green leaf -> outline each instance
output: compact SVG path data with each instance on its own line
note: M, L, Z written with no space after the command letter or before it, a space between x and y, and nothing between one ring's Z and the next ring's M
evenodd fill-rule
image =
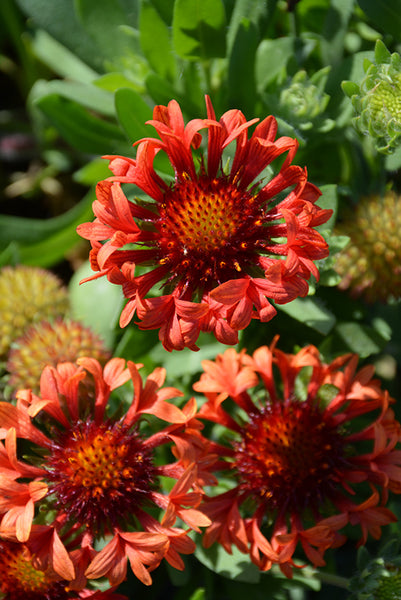
M30 101L35 102L40 101L41 98L51 95L56 95L76 102L92 110L104 115L111 116L115 116L114 100L111 94L93 85L88 84L84 84L80 82L55 80L48 81L42 80L38 80L31 89L30 96Z
M90 191L79 203L68 211L61 215L47 220L26 218L14 216L0 215L0 247L5 248L9 243L14 242L28 246L44 242L54 236L70 230L74 231L78 224L92 215L91 205L94 198L94 192Z
M258 46L255 59L255 68L258 90L262 91L279 76L286 67L288 62L294 54L294 40L290 37L282 37L272 40L263 40Z
M120 88L130 88L138 91L138 86L136 82L130 79L125 75L119 72L112 72L104 75L96 79L93 83L100 88L110 92L114 92Z
M383 33L392 35L396 41L401 42L401 0L357 0L360 7L365 13L369 20L374 23L374 27L382 31Z
M173 42L177 54L183 58L191 60L206 59L225 56L225 31L226 25L224 3L220 0L175 0L173 22Z
M60 217L52 219L54 226L54 221L58 220L58 229L54 231L49 235L41 235L38 242L30 244L25 243L30 234L26 233L25 239L17 245L14 241L14 262L48 268L62 261L66 255L81 239L76 232L77 225L85 221L90 220L93 216L91 205L94 198L94 191L91 190L78 205ZM9 237L13 231L17 234L14 239L21 238L22 231L28 232L29 228L33 230L37 236L49 221L44 221L25 219L20 219L19 223L10 224Z
M145 125L146 121L152 119L152 110L138 93L131 89L127 88L116 90L115 97L115 103L117 115L119 121L128 138L132 143L144 137L149 137L151 131L149 127Z
M245 19L243 19L237 33L229 60L228 87L229 102L231 106L242 110L248 115L253 116L254 112L256 96L256 88L254 66L255 62L255 58L258 42L258 35L256 27L253 23Z
M98 48L101 55L106 59L111 60L125 55L127 50L127 40L126 36L122 34L120 27L123 25L132 25L118 0L107 0L107 2L99 2L99 0L75 0L75 5L78 17L85 30L93 40Z
M259 0L236 0L234 6L229 26L227 37L227 44L230 53L238 31L241 26L243 19L245 19L253 23L258 33L258 38L263 37L260 35L272 19L278 0L266 0L262 2Z
M348 29L348 24L354 10L354 0L331 0L327 12L323 29L321 42L323 63L332 65L340 62L344 53L344 39Z
M81 152L100 154L108 154L112 153L123 154L129 152L129 148L127 148L124 135L116 125L96 117L88 112L76 102L63 98L57 95L51 94L33 102L34 106L40 108L49 120L66 140L70 144Z
M72 317L83 323L97 333L103 340L108 348L112 348L115 335L115 330L122 308L124 302L124 298L120 286L114 285L109 282L105 276L85 283L81 285L79 283L82 279L94 274L88 261L75 272L70 281L69 286L69 293Z
M73 176L74 181L78 182L82 185L91 186L104 179L111 176L111 172L108 167L108 161L102 158L98 158L85 164L82 168L75 172Z
M251 562L249 557L241 552L234 546L232 548L232 554L228 554L221 545L215 544L206 550L200 542L197 546L195 553L196 558L204 565L216 573L232 580L254 584L260 582L261 574L258 568Z
M334 184L327 184L320 187L322 193L321 197L317 201L318 206L323 209L331 209L333 213L329 220L325 223L315 228L319 231L331 231L335 225L337 214L338 201L337 192L337 186Z
M158 332L153 330L147 331L141 330L135 326L131 326L126 328L115 350L114 355L117 356L123 356L126 360L130 360L138 362L147 362L146 357L151 350L158 344Z
M31 0L17 0L18 5L24 13L32 18L34 24L43 29L61 44L68 48L84 62L93 67L97 70L102 68L103 60L99 53L100 52L87 33L77 17L74 5L74 0Z
M388 325L380 319L380 323L375 324L375 328L355 322L344 322L338 323L335 329L335 333L339 337L349 350L356 353L362 358L378 353L385 347L391 335Z
M32 43L33 49L37 57L41 60L57 74L64 77L87 84L97 77L97 72L92 69L75 54L43 30L38 30L35 34Z
M198 588L191 596L189 599L190 600L206 600L206 592L205 588Z
M323 306L317 298L306 297L308 298L298 298L286 304L281 305L277 304L275 305L277 309L284 312L293 318L303 323L322 334L327 335L334 326L336 321L335 316L332 312Z
M144 54L152 68L162 77L173 80L176 74L176 62L174 58L172 45L171 34L169 28L151 1L152 0L142 0L140 16L140 40L142 49Z

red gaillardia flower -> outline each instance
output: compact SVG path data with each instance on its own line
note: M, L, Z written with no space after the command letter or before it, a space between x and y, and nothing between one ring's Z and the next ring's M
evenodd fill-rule
M228 472L233 484L226 492L205 499L204 511L213 521L204 534L205 547L218 541L229 553L233 544L243 552L249 552L252 560L261 570L268 570L275 562L289 578L294 565L293 556L299 543L308 559L316 566L325 565L323 556L326 549L336 547L345 541L345 534L338 532L348 524L361 526L362 534L361 543L365 543L369 532L375 539L380 537L382 526L397 519L385 505L389 490L401 493L401 450L397 449L401 428L388 404L394 402L373 377L373 367L367 366L356 372L358 359L356 355L341 356L329 364L323 363L316 348L310 345L293 355L284 353L275 348L276 339L271 346L258 348L252 356L230 349L213 361L203 361L204 372L193 388L206 395L207 402L202 405L198 416L228 428L227 445L210 441L209 452L217 456L212 472Z
M100 591L84 589L79 592L72 590L66 581L61 579L52 569L41 570L35 563L35 557L26 544L6 540L0 541L0 591L2 600L80 600L84 598L88 600L127 600L127 597L113 592L114 590Z
M83 357L72 363L62 363L55 367L47 366L41 375L40 397L27 390L17 391L17 406L0 401L0 460L0 536L29 545L35 555L41 555L43 568L49 568L78 589L86 585L86 580L106 576L113 587L125 579L128 560L135 575L147 586L151 583L150 571L157 567L164 557L175 568L182 569L184 565L180 555L193 552L195 546L185 529L175 526L177 517L195 531L211 522L197 509L202 497L195 463L190 461L192 440L198 443L199 425L195 418L196 406L193 398L181 409L167 401L182 394L174 388L164 387L165 369L157 368L142 382L137 365L118 358L111 359L103 368L96 359ZM127 409L117 399L115 390L130 381L134 394L126 387L120 392L130 396ZM72 526L77 530L77 542L71 545L69 532ZM167 476L173 483L167 494L161 484ZM17 451L17 442L24 447L22 461ZM109 540L100 551L96 549L101 539ZM176 459L163 449L168 443ZM162 516L161 523L156 518L158 511Z
M161 139L145 138L138 142L136 159L119 156L107 156L113 176L99 183L93 208L96 218L93 223L84 223L78 227L78 234L91 241L91 264L96 274L89 279L106 275L111 282L121 285L128 301L121 315L120 326L125 327L136 313L141 329L160 329L159 336L166 350L189 348L195 350L199 332L212 332L221 343L234 344L238 341L238 331L247 327L253 318L268 322L277 312L270 302L285 303L308 293L308 280L312 273L318 279L318 271L313 261L328 256L328 245L314 228L328 220L332 211L320 209L315 203L320 195L318 188L308 182L306 169L291 164L298 147L297 140L287 137L276 138L278 122L270 115L256 126L248 140L248 131L259 119L247 121L240 110L229 110L217 121L210 99L206 96L207 118L191 120L185 125L179 104L173 99L167 106L155 106L152 124ZM174 183L165 182L154 169L154 159L161 150L166 154L174 170ZM152 201L128 200L120 184L134 184L150 197ZM277 174L266 183L264 169L287 152ZM223 168L223 152L234 140L237 144L230 168ZM194 153L202 143L201 130L207 130L207 158L202 154L194 161Z

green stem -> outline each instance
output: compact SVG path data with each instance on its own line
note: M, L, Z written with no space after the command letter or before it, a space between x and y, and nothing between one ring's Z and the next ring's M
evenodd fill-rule
M316 571L312 576L319 580L323 583L331 585L344 589L349 589L349 579L341 576L326 572Z

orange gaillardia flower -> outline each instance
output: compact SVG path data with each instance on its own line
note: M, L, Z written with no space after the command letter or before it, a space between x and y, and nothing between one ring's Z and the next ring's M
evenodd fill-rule
M159 336L166 350L189 348L194 349L200 332L213 332L217 339L226 344L236 344L239 330L247 328L252 318L267 322L277 313L270 301L285 303L308 293L308 280L312 273L317 279L319 274L313 261L328 256L328 247L323 238L314 228L328 220L332 211L320 209L315 203L321 194L318 188L308 182L306 169L291 164L298 147L297 141L289 137L276 138L277 122L271 115L257 125L249 139L247 130L259 120L247 121L240 110L229 110L217 121L210 99L206 97L207 119L193 119L185 125L179 104L173 100L166 106L156 106L151 122L161 139L147 138L139 140L136 159L119 156L107 156L113 176L99 183L93 208L96 220L78 226L78 233L92 243L91 257L92 269L98 273L90 278L106 275L111 282L121 285L128 301L121 315L120 326L125 327L136 313L141 329L160 329ZM174 183L165 182L154 169L154 159L160 151L165 152L174 170ZM134 184L149 196L152 201L128 200L121 184ZM266 168L287 153L277 174L266 181ZM224 152L235 140L236 148L230 168L223 168ZM207 130L207 158L202 154L194 161L194 154L203 142L200 130Z
M47 366L43 372L40 384L40 397L25 389L17 393L17 407L5 402L0 403L0 436L5 441L0 446L0 535L35 546L35 554L40 549L50 568L67 581L82 581L107 576L111 585L117 585L125 578L128 560L135 575L147 586L151 583L150 571L157 567L164 557L175 568L182 569L184 565L179 553L192 553L195 545L184 529L174 526L177 517L194 530L211 522L197 508L201 500L196 465L189 460L192 440L199 436L195 401L191 400L181 409L167 401L182 394L174 388L163 387L165 371L159 367L149 375L144 385L138 371L139 365L116 358L110 360L103 368L94 358L80 358L76 363L62 363L55 367ZM122 403L118 406L115 390L130 381L133 388L133 395L125 414ZM65 529L73 524L86 542L64 544ZM21 439L30 441L21 461L17 455L17 442ZM170 477L174 485L167 494L161 486L161 477ZM159 455L158 448L170 445L176 458L172 463L164 451ZM109 540L99 552L93 548L98 541L105 538ZM51 514L52 522L43 524L43 517ZM116 416L107 416L111 403ZM156 518L157 510L162 513L161 523ZM159 424L163 421L169 422L164 428Z
M91 600L127 600L126 596L114 593L110 590L104 591L91 591L85 588L79 592L70 589L67 582L63 580L51 569L39 570L35 564L35 557L31 552L26 544L3 539L0 543L0 592L3 600L77 600L84 598Z
M340 531L346 524L357 525L362 529L361 543L365 543L369 532L375 539L380 537L382 526L396 520L392 512L385 507L388 491L401 492L401 450L397 449L401 428L388 404L394 402L373 377L373 369L369 365L356 372L358 359L356 355L341 356L329 364L323 363L316 348L310 345L293 355L280 352L273 343L271 347L260 347L252 356L230 349L213 361L203 361L204 372L193 388L206 395L207 402L201 406L199 416L227 428L230 442L226 445L210 441L209 451L217 456L213 472L229 471L233 486L225 492L205 500L204 511L213 521L203 537L206 548L217 541L230 553L232 543L243 552L249 552L252 560L261 570L267 570L276 562L287 576L292 575L294 553L299 543L310 562L317 566L324 565L324 551L342 544L346 538Z

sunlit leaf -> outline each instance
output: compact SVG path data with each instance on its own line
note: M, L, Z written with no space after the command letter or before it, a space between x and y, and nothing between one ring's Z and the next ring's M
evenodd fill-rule
M69 292L72 316L86 325L101 336L107 347L112 348L115 335L115 331L124 301L124 298L120 286L113 285L104 277L89 281L80 285L79 282L84 278L94 274L88 262L82 265L74 274L69 283Z
M170 79L174 79L176 72L176 62L174 57L170 30L164 21L159 12L154 6L151 0L143 0L141 4L140 21L140 36L141 46L145 56L154 70L161 76Z
M330 332L336 321L335 316L331 311L321 304L317 298L306 297L308 298L297 298L291 302L281 305L276 305L277 309L284 312L293 318L324 335Z
M226 26L224 5L221 0L176 0L174 4L173 33L174 46L177 54L183 58L194 60L225 56L225 30Z

